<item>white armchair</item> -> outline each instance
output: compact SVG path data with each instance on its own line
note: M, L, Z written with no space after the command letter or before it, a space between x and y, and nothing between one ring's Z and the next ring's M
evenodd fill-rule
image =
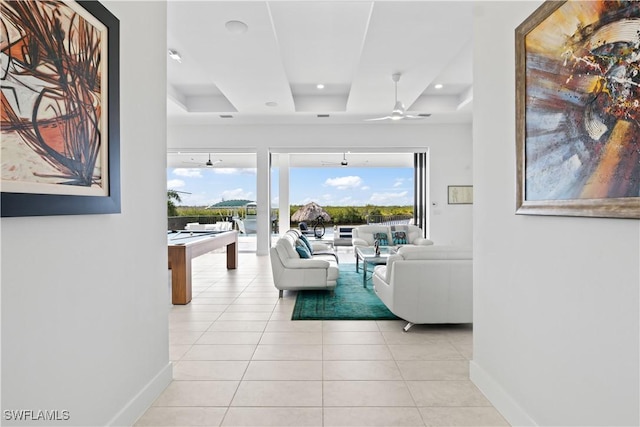
M279 289L279 296L283 297L283 290L325 289L332 290L336 287L339 273L337 259L333 253L318 253L310 258L301 258L295 248L299 236L296 231L290 230L283 235L270 250L270 258L275 288ZM322 248L314 244L314 250Z
M376 266L372 278L375 292L392 313L408 322L403 330L408 331L413 324L436 323L471 323L473 319L472 253L471 249L447 246L404 246L399 249L397 254L389 257L386 265Z

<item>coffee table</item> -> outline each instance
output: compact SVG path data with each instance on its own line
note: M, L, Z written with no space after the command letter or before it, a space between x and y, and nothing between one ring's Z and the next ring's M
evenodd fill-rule
M372 277L367 278L367 265L370 264L375 266L378 265L386 264L388 257L396 253L396 248L386 246L384 247L380 247L380 254L376 256L374 247L368 246L356 246L355 250L356 256L356 271L358 271L358 265L360 260L362 261L363 273L363 287L366 288L366 281Z

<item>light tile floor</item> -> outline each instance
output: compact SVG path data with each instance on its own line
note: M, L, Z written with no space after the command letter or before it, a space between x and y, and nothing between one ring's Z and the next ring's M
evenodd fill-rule
M402 331L405 321L290 321L296 293L287 291L280 300L272 282L269 258L249 253L239 253L239 269L228 271L224 268L226 254L217 251L197 258L193 266L193 301L186 306L173 306L170 313L170 358L174 364L173 372L174 380L137 422L136 426L501 426L509 425L469 379L469 361L472 355L472 325L414 326L407 334ZM340 247L341 262L354 262L353 253Z

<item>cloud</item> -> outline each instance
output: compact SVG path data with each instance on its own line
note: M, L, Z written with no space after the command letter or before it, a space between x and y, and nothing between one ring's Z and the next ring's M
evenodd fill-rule
M366 191L366 190L370 190L370 187L368 186L363 186L362 185L361 190Z
M179 179L173 179L167 181L167 188L170 189L182 188L183 187L186 185L184 181Z
M238 188L230 190L226 190L221 193L221 198L225 200L235 200L242 199L253 200L253 192L249 191L246 191L241 188Z
M202 193L198 194L180 194L181 199L181 203L178 205L187 206L208 206L212 204L211 195Z
M346 177L329 178L325 181L325 185L335 187L339 190L345 190L350 189L357 188L361 186L363 181L359 176L344 176Z
M333 206L334 204L332 197L334 197L329 194L325 194L320 196L309 196L302 199L295 200L290 200L290 205L299 205L303 206L309 203L313 202L322 206Z
M369 200L370 203L375 204L381 205L394 204L403 204L409 201L404 199L406 199L409 191L405 191L397 193L393 192L379 193L373 193Z
M216 174L228 175L241 174L252 175L256 175L256 169L254 168L216 168L214 169L210 169Z
M393 185L394 188L400 187L404 185L406 180L405 178L395 178L395 181Z
M353 204L354 200L352 196L346 196L348 197L344 197L338 201L342 205Z
M202 175L200 169L194 168L177 168L173 170L173 174L180 176L187 177L191 177L202 178Z

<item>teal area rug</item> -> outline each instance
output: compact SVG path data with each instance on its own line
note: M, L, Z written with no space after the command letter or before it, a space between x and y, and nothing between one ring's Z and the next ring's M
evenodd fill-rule
M326 290L307 290L298 292L291 320L393 320L399 318L389 311L382 301L378 298L373 289L373 285L369 279L366 289L362 284L362 269L356 274L355 264L340 264L340 271L337 285L333 293Z

